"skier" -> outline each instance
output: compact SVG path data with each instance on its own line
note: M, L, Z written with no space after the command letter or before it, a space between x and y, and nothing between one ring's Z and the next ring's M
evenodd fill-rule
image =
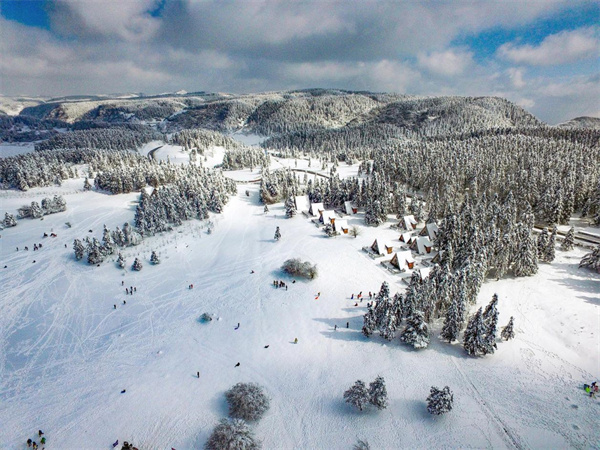
M115 443L112 444L113 448L117 447L118 443L118 438L115 442Z
M124 299L123 302L124 306L126 303L126 301Z
M122 279L122 286L124 286L124 281Z
M347 328L349 328L349 322L347 322L346 327Z
M41 439L41 444L44 445L45 445L46 441L46 439L47 438L43 437Z
M269 345L267 345L263 347L266 349L269 348Z
M240 323L238 323L236 327L235 326L234 330L238 330L240 327Z
M38 434L40 438L42 435L44 435L43 431L42 430L38 430Z
M295 338L294 340L294 344L297 344L298 342L298 338Z
M137 292L137 288L135 286L134 288L134 292Z
M126 287L126 295L130 294L129 293L129 291Z
M337 324L335 324L334 327L334 331L338 330L337 329Z
M126 389L123 389L121 392L121 394L126 393Z
M355 299L354 298L354 292L351 296L351 300Z
M199 379L200 378L200 374L198 370L197 372L197 378Z
M27 441L27 446L30 447L31 447L32 443L32 441L33 440L29 439Z
M240 366L240 362L238 362L235 366L235 367L239 367Z
M116 304L112 305L114 306L114 309L118 309L117 308Z
M33 440L32 445L33 450L37 450L38 446L38 444L34 441Z

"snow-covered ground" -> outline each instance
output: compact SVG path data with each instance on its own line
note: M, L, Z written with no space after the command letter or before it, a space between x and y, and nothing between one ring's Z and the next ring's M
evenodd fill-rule
M30 153L34 151L34 143L0 143L0 157L8 157L17 155L25 153Z
M112 260L94 268L73 259L72 239L101 235L103 223L111 229L133 219L138 194L112 195L81 191L83 180L72 180L59 187L33 189L27 192L3 191L0 200L2 211L15 212L20 205L63 191L69 209L41 220L21 220L16 228L1 230L0 247L1 284L0 289L0 449L25 449L25 441L39 429L46 431L48 449L108 449L116 439L133 441L140 449L201 448L218 420L228 414L223 392L239 381L261 383L272 399L270 411L254 428L266 449L349 449L360 437L376 448L597 448L600 438L597 418L600 401L588 398L581 387L600 375L600 275L576 267L584 250L559 251L554 264L542 264L536 277L485 282L477 305L487 304L495 291L499 296L499 324L504 327L511 315L515 317L516 339L499 343L496 354L482 358L469 358L459 344L449 345L436 339L441 324L435 324L431 347L417 352L395 340L390 344L375 336L368 340L360 332L366 301L355 307L350 294L377 292L385 279L394 293L405 288L400 276L389 273L359 249L376 239L397 240L397 233L388 227L364 228L360 217L351 217L348 224L361 226L362 235L328 238L302 215L286 220L282 204L272 206L266 216L259 202L257 184L241 184L222 215L214 216L215 230L207 235L203 222L193 221L123 252L129 266L137 256L145 264L141 272L119 269ZM387 410L358 412L344 403L342 393L358 379L371 382L378 375L385 377L390 400ZM427 413L425 401L431 385L451 387L455 400L453 411L436 419ZM278 269L291 256L316 263L320 273L316 280L293 282ZM152 249L160 254L162 263L153 267L148 261ZM207 325L198 320L205 311L219 317ZM289 290L273 288L274 279L286 281ZM281 227L282 240L273 241L275 226ZM237 171L245 180L259 172ZM127 286L137 287L135 295L124 294ZM42 238L43 232L56 232L57 238ZM32 252L33 243L43 243L43 249Z

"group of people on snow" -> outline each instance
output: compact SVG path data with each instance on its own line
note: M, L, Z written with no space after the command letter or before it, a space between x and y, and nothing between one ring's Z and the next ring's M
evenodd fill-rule
M46 438L43 431L42 430L38 430L38 436L40 439L40 443L42 446L42 450L44 450L44 446L46 442ZM38 445L36 441L33 441L30 437L27 441L27 447L32 448L35 450L38 449Z
M273 283L274 287L277 288L285 288L286 292L288 288L288 287L286 283L280 280L274 280Z

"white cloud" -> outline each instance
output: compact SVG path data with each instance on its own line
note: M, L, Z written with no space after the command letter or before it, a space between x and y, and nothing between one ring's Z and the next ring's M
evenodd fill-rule
M507 73L512 84L514 88L520 89L526 86L526 82L523 79L523 70L519 68L509 68L508 70L507 68Z
M598 29L595 27L588 27L570 31L565 31L547 36L538 46L526 45L520 45L513 43L508 43L501 46L498 50L498 56L514 63L536 66L548 66L568 63L584 59L597 58L600 56L600 40L598 37Z
M450 49L442 52L433 52L428 54L420 53L417 56L418 65L423 68L434 74L450 77L462 74L467 68L473 64L472 53L467 51L458 51Z

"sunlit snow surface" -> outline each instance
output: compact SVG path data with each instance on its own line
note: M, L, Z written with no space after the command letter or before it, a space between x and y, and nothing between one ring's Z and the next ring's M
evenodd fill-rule
M0 192L1 213L56 193L64 193L68 210L39 220L21 220L16 228L1 230L0 247L0 449L21 449L39 428L46 432L49 449L109 448L116 439L133 441L140 449L201 448L218 420L228 414L223 392L239 381L261 383L272 399L270 411L253 428L266 449L349 449L360 437L376 448L595 448L600 440L597 418L600 400L587 397L581 386L599 375L600 275L576 267L584 251L558 252L553 264L542 264L536 277L485 282L476 307L487 304L495 292L499 297L500 327L514 315L516 339L498 343L497 353L483 358L468 358L459 344L451 345L438 341L440 322L434 323L431 347L417 352L395 340L389 344L376 336L368 340L360 332L366 301L355 307L350 294L376 292L385 279L394 294L406 285L359 249L377 239L397 241L397 233L388 227L366 228L360 216L348 217L349 224L361 226L361 236L328 238L301 214L286 220L282 205L273 205L265 216L255 183L241 184L222 215L213 217L214 231L207 235L204 222L192 221L122 252L129 266L123 271L115 265L116 255L97 267L73 260L72 239L102 235L103 224L111 228L133 220L138 194L112 195L82 191L83 179L64 182L64 186ZM371 382L378 375L385 377L390 401L387 410L357 412L343 402L342 393L358 379ZM455 396L454 410L436 419L427 414L425 400L431 386L450 386ZM282 262L294 256L317 264L320 274L316 280L293 282L279 271ZM261 172L235 171L236 179L251 180ZM163 263L154 267L148 262L152 250L158 251ZM220 318L205 325L197 320L206 311ZM145 264L140 273L128 269L136 256ZM273 288L275 278L288 282L288 290ZM272 164L295 167L295 160L281 160ZM165 150L161 157L174 158L179 150ZM281 227L282 240L273 241L275 227ZM347 174L356 173L356 166L340 166ZM138 288L133 296L124 294L129 285ZM42 238L44 232L56 232L57 238ZM43 249L33 252L33 243L43 243ZM311 164L325 174L317 160ZM309 162L298 160L299 169Z

